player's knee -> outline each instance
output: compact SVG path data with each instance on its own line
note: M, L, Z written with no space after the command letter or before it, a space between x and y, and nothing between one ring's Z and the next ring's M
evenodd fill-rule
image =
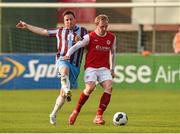
M62 75L61 78L61 80L65 80L69 77L66 75Z
M62 75L61 78L61 82L62 86L64 84L66 84L68 77L67 75Z
M92 92L93 90L85 88L84 90L84 94L88 95L89 96Z
M62 74L66 75L69 74L69 68L65 66L61 67L60 68L59 66L58 71L62 76Z
M111 94L112 92L112 87L108 87L104 89L104 92Z
M65 99L66 98L66 94L65 94L64 90L61 89L60 93L61 97Z
M89 83L86 83L86 89L85 87L84 92L86 95L90 95L93 91L94 90L96 85L94 84L96 83L91 83L93 82Z

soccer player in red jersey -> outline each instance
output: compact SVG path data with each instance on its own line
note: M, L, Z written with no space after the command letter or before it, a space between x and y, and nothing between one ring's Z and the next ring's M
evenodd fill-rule
M115 58L116 38L114 34L110 32L107 31L109 19L106 15L100 15L95 18L96 30L84 36L83 40L79 41L75 45L71 47L63 58L65 60L67 60L74 52L80 48L85 47L87 47L87 51L85 61L85 74L84 78L85 84L85 88L81 94L80 94L78 102L75 109L72 113L69 118L69 124L72 125L74 124L77 117L82 107L87 100L94 89L95 89L96 85L96 80L103 87L104 91L100 100L99 106L97 112L97 113L93 121L96 124L101 124L101 125L105 124L105 122L103 118L103 114L107 107L110 101L112 90L112 79L114 76Z
M34 33L45 36L54 37L58 38L57 39L57 46L56 63L56 67L61 77L61 90L59 95L56 100L55 105L50 115L50 123L54 125L56 124L56 115L58 111L64 104L66 99L69 101L71 100L71 93L70 88L76 88L78 87L77 82L77 78L80 72L80 67L83 55L83 48L82 48L77 51L71 56L69 61L65 61L61 58L67 53L68 49L72 46L78 41L85 35L87 34L87 30L85 28L81 27L78 25L76 25L76 20L74 12L68 10L63 13L64 21L64 27L53 29L46 29L34 26L26 23L26 22L21 21L15 26L18 28L23 29L27 29Z

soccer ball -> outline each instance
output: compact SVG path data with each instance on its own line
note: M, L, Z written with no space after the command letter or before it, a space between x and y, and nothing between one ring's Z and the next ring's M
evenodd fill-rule
M126 113L122 112L116 112L113 117L113 121L114 125L118 126L118 125L122 126L120 125L126 125L128 121L128 118Z

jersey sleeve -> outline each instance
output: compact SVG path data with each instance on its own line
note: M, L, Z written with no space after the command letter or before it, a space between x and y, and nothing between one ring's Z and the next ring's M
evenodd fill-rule
M84 35L87 35L88 33L87 29L84 28Z
M58 34L59 29L50 29L46 30L48 31L48 36L51 37L56 37L57 32Z
M88 34L86 35L82 38L84 39L78 42L70 48L66 54L66 56L70 56L69 57L76 51L80 48L87 46L89 43L90 38Z
M82 28L81 33L82 31L81 35L82 41L84 38L84 36L88 34L88 32L86 28L82 27L81 30Z

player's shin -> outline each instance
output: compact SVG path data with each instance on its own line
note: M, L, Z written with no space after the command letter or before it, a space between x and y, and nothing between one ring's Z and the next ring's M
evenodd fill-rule
M70 89L70 84L69 77L66 75L62 76L61 77L61 87L64 91L67 97L67 101L71 101L71 97L72 95Z
M104 92L101 98L99 106L97 111L97 115L103 115L103 113L106 109L110 101L111 95L110 93Z
M50 118L49 122L50 120L50 124L55 125L56 123L56 115L58 111L63 105L65 101L65 98L63 96L59 95L56 100L55 106L54 106L53 110L49 116Z
M108 93L106 92L104 92L101 98L99 106L95 117L93 121L93 123L100 125L104 125L105 124L105 120L103 118L103 114L107 107L110 101L111 95L108 91Z
M75 109L72 113L69 118L69 124L72 125L74 124L79 113L82 107L87 100L88 100L89 96L90 95L87 95L83 92L82 92L79 97L78 102Z
M83 92L82 92L79 97L78 102L75 109L78 113L80 112L81 108L88 99L89 97L89 95L87 95Z
M59 95L56 100L56 102L52 112L51 112L50 116L56 116L57 113L59 109L62 109L60 108L64 105L65 101L65 98L63 96Z

